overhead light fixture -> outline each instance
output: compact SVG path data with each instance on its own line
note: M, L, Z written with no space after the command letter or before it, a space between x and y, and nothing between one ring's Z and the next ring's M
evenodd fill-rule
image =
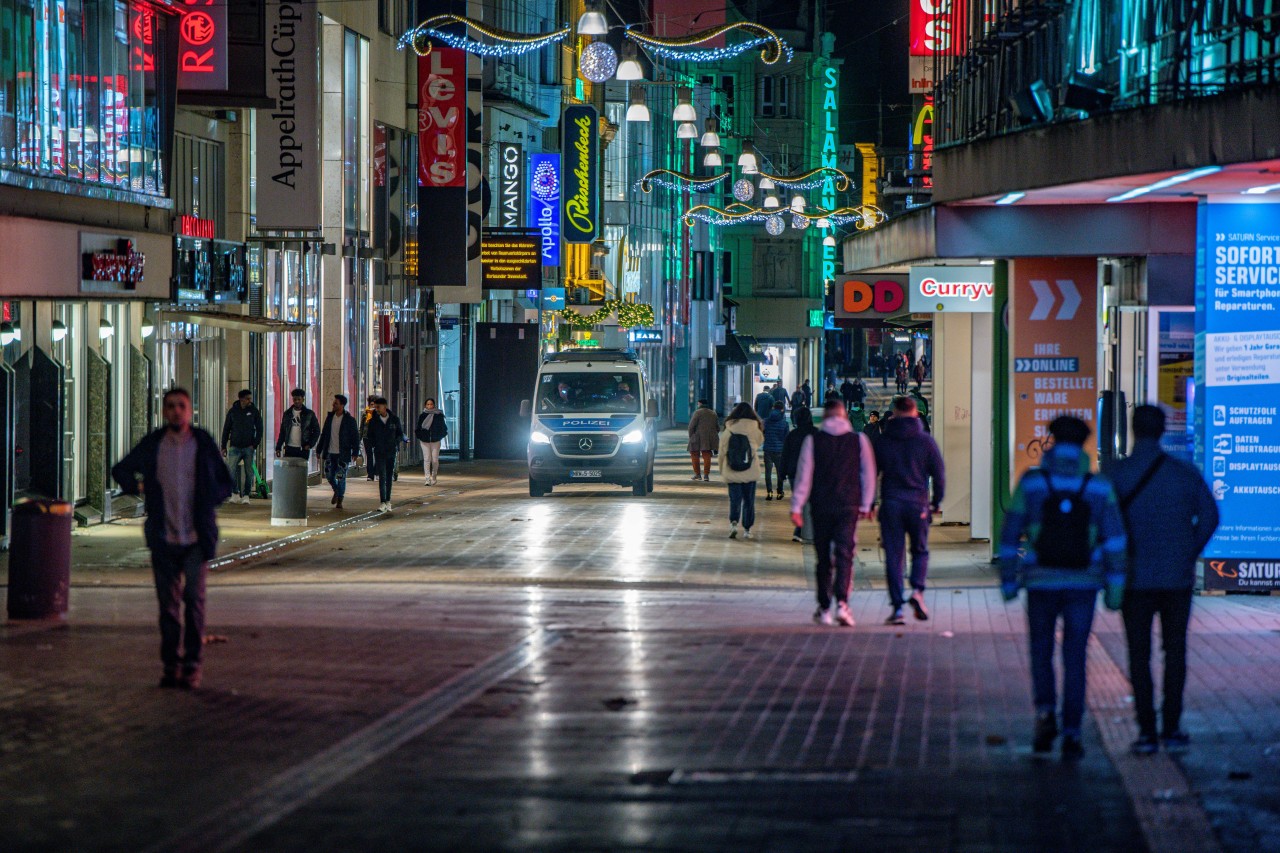
M1262 195L1276 191L1280 191L1280 183L1266 185L1253 187L1242 191L1242 194L1255 195Z
M723 166L723 161L720 153L717 149L713 148L708 150L703 160L703 165L707 167L719 167Z
M988 266L994 266L995 262L994 259L983 259L978 261L979 265Z
M832 227L830 220L826 217L822 217L817 220L815 224L818 228L824 229Z
M697 121L696 111L692 103L692 89L688 87L677 87L677 104L673 112L672 121L677 123Z
M676 138L681 139L694 139L698 138L697 125L693 122L682 122L677 126Z
M998 199L994 202L997 205L1010 205L1015 203L1025 197L1026 193L1024 192L1011 192Z
M719 126L718 118L714 116L708 116L704 122L704 132L700 141L700 146L708 148L718 148L721 144L718 132Z
M63 321L55 319L51 325L51 340L56 343L65 339L68 333L67 327Z
M155 327L152 321L149 318L143 317L140 327L140 331L141 337L145 339L150 337L154 332Z
M6 346L14 342L16 335L15 328L11 322L4 322L0 324L0 345Z
M1146 186L1138 187L1116 196L1108 198L1106 202L1121 202L1133 199L1149 193L1187 182L1216 173L1222 170L1222 166L1208 166L1162 179Z
M588 4L578 21L576 30L578 35L604 36L608 34L608 24L604 15L595 4Z
M638 58L638 51L634 43L626 40L622 49L622 59L616 70L616 79L620 81L636 81L644 79L644 72Z
M790 207L792 211L799 212L803 212L806 208L806 200L802 195L798 194L793 196L790 202Z
M646 101L646 92L643 86L631 86L629 105L626 115L627 122L642 122L646 123L650 121L650 113Z
M100 321L99 328L99 335L100 339L105 340L113 335L115 330L112 324L105 318Z
M768 194L763 201L763 208L770 209L775 209L780 207L780 203L778 197L773 194Z
M772 190L776 188L775 182L766 176L761 176L759 183L759 189L763 191L766 190Z
M759 172L757 156L751 139L745 139L742 144L742 150L737 162L737 164L742 170L744 174L756 174Z
M606 82L613 77L618 67L618 57L613 48L604 41L589 43L581 53L579 65L579 72L584 79L597 84Z
M825 247L836 247L836 238L832 235L828 234L823 238L822 245Z

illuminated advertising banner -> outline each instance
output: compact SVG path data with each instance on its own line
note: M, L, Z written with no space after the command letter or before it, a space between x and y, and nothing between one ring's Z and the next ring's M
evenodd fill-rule
M483 284L484 288L519 290L535 293L541 289L542 279L539 235L535 229L505 228L489 228L484 231L482 247Z
M909 307L912 312L988 313L993 311L994 297L993 266L918 266L911 269L910 276Z
M1221 523L1205 551L1205 586L1210 589L1261 590L1280 588L1280 518L1276 511L1280 497L1280 205L1203 203L1199 208L1199 223L1196 322L1195 396L1196 454L1220 508Z
M1039 465L1049 437L1048 424L1061 415L1070 415L1085 421L1096 436L1097 374L1097 264L1095 258L1031 258L1012 261L1010 280L1015 407L1013 431L1014 445L1013 463L1015 479L1028 468ZM1090 452L1095 440L1091 437L1085 449Z
M502 228L518 228L524 225L525 190L524 186L525 166L523 147L518 143L501 143L498 148L499 158L499 220Z
M529 159L529 213L530 225L538 230L540 237L542 266L559 266L561 262L560 198L561 190L561 155L557 153L532 153Z
M467 93L467 54L458 48L434 47L429 55L418 59L419 83L418 126L420 185L427 187L467 187L466 145Z
M876 274L872 275L846 275L837 277L835 289L835 318L846 320L883 320L906 313L907 276L896 274Z
M227 7L226 0L180 0L178 7L183 14L179 24L179 43L178 86L183 91L224 91L228 88Z
M932 56L936 54L960 56L966 52L965 34L961 28L962 24L967 18L967 0L909 0L909 47L911 56Z
M823 100L822 107L823 121L821 141L821 162L824 167L838 168L839 150L839 127L838 114L839 92L839 69L833 66L823 69ZM822 279L824 283L833 280L836 274L836 261L838 246L822 246ZM825 209L832 210L838 208L834 177L826 177L822 185L821 201Z
M562 129L563 176L562 219L564 242L580 244L593 242L600 235L599 196L597 183L598 133L598 113L594 107L586 105L575 105L564 109Z
M266 8L267 31L272 34L268 49L267 96L272 102L272 107L256 110L256 226L259 231L283 230L313 232L321 230L321 209L322 165L320 158L318 52L318 16L313 2L269 3Z

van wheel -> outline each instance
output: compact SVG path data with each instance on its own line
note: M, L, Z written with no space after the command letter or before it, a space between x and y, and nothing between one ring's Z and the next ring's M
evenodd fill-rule
M648 486L649 482L649 477L643 477L632 483L632 492L633 496L643 497L647 495L650 490Z
M551 487L542 484L531 477L529 479L529 490L530 496L535 498L542 497L551 492Z

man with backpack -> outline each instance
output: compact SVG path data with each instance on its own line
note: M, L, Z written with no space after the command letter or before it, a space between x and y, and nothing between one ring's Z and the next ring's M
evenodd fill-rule
M857 520L870 517L877 475L874 452L870 440L864 435L853 430L842 401L835 397L824 404L824 418L820 430L805 438L802 443L792 493L791 518L796 528L803 528L805 504L809 504L816 554L817 608L813 617L818 624L831 625L833 621L830 610L834 596L836 607L835 622L850 628L855 624L848 605L853 576Z
M1191 464L1171 457L1159 447L1165 428L1165 415L1158 407L1145 405L1136 408L1131 421L1136 444L1131 455L1109 467L1108 474L1115 487L1128 535L1129 572L1122 609L1128 645L1129 667L1139 734L1131 749L1137 755L1156 753L1161 741L1171 752L1187 748L1189 737L1181 728L1182 696L1186 678L1186 644L1195 578L1196 561L1216 529L1219 518L1216 503L1199 470ZM1150 667L1154 616L1160 617L1161 638L1165 656L1161 731L1157 738L1153 680Z
M1016 600L1020 588L1026 588L1031 671L1036 715L1033 743L1034 753L1049 753L1058 735L1056 676L1053 663L1056 626L1060 618L1063 626L1061 727L1063 759L1074 760L1083 756L1081 733L1086 687L1086 653L1099 589L1105 589L1105 606L1118 611L1125 590L1126 538L1116 496L1108 480L1092 474L1083 446L1091 432L1079 418L1060 416L1048 426L1054 444L1043 455L1041 466L1023 473L1005 516L999 550L1002 595L1006 601Z

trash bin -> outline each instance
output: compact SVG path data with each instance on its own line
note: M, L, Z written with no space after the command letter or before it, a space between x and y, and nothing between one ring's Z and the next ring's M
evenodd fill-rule
M296 458L283 458L274 460L272 491L272 526L307 526L307 482L308 464L306 459Z
M9 556L7 609L9 619L44 619L62 617L68 611L73 513L72 504L63 501L45 500L27 500L16 505L12 511L12 532Z

